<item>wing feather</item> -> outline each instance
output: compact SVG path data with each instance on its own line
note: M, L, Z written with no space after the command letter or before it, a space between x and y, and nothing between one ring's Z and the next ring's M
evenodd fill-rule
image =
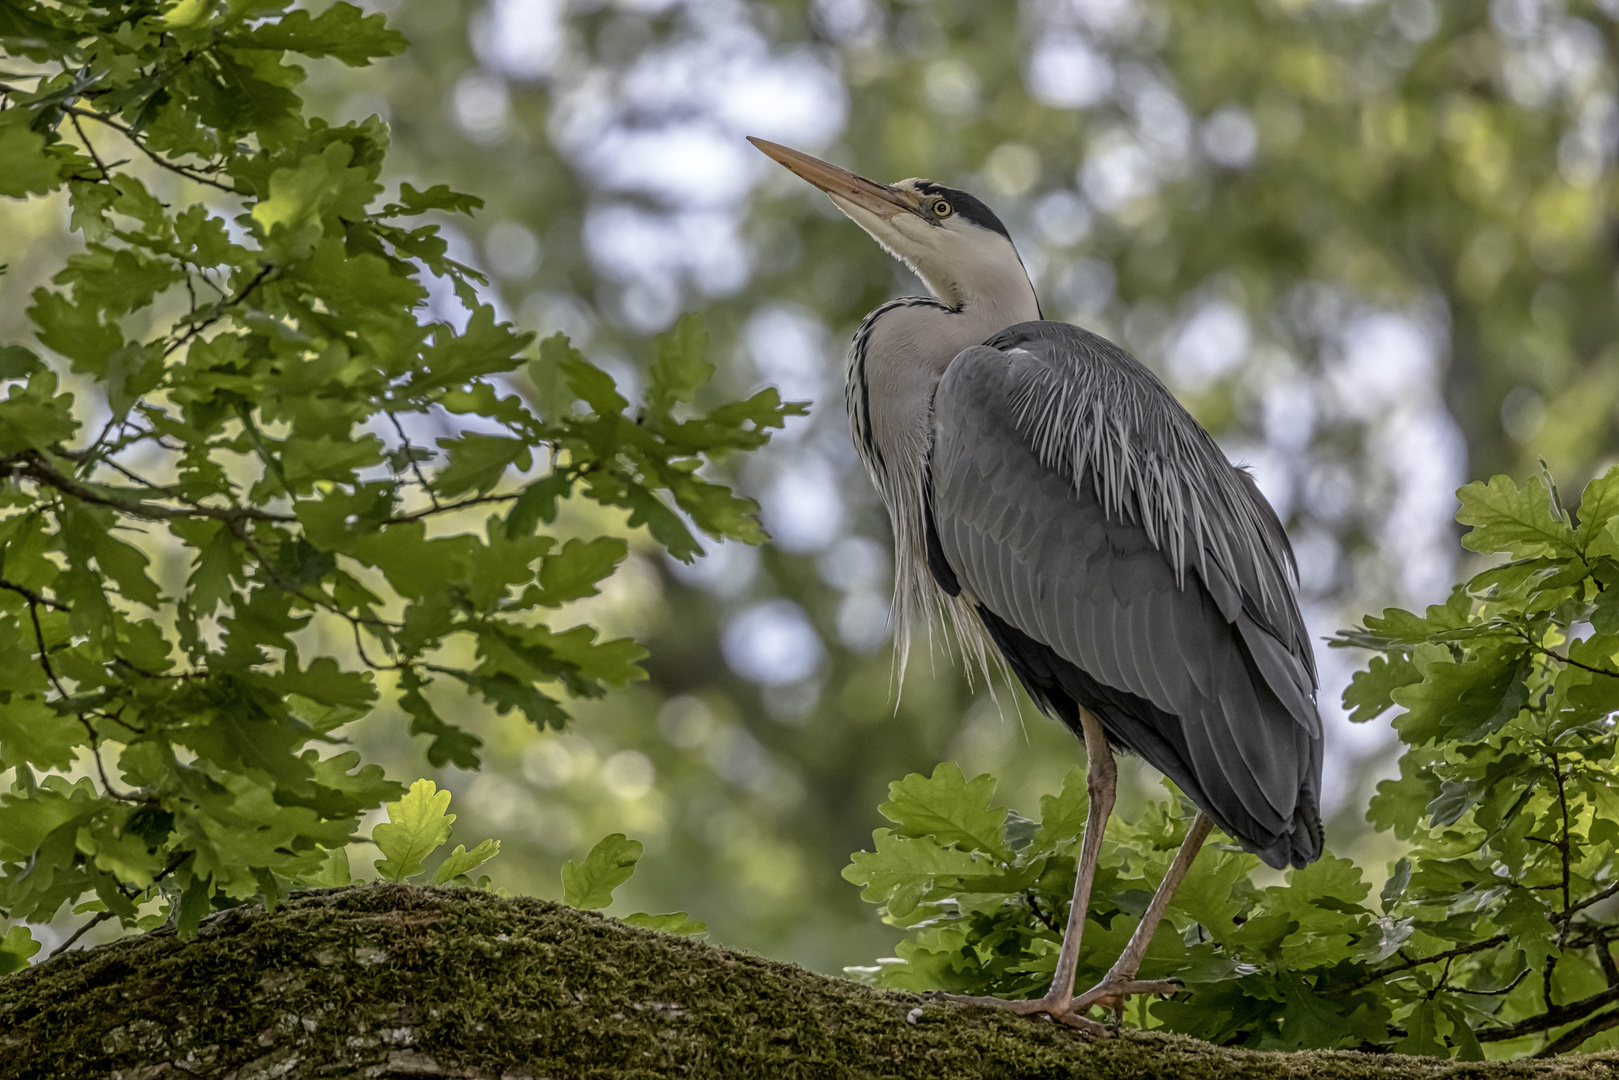
M936 392L929 490L940 549L949 567L976 600L985 626L1041 705L1074 723L1076 703L1099 716L1112 741L1141 755L1172 778L1231 835L1275 865L1306 862L1320 853L1321 727L1314 705L1315 670L1286 571L1286 536L1250 479L1230 465L1178 404L1168 420L1192 426L1201 439L1182 433L1175 444L1201 455L1188 464L1153 453L1153 442L1112 423L1120 443L1062 456L1047 452L1063 426L1043 413L1043 428L1031 429L1027 404L1032 387L1067 401L1073 427L1098 414L1151 424L1160 399L1140 395L1100 411L1077 390L1082 365L1113 362L1073 346L1072 335L1030 344L1043 327L1071 328L1042 322L1012 329L1022 333L1018 348L977 346L956 357ZM1204 504L1184 476L1229 494L1235 507Z

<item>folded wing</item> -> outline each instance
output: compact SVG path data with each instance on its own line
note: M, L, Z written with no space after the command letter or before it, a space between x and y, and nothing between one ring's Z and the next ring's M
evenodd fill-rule
M1226 831L1273 865L1302 864L1320 855L1319 793L1323 751L1313 661L1286 570L1290 551L1276 516L1246 474L1232 467L1198 425L1140 363L1102 339L1065 324L1029 322L957 356L937 389L929 486L930 565L946 590L968 592L991 635L1040 706L1077 728L1077 705L1096 714L1111 740L1162 770Z

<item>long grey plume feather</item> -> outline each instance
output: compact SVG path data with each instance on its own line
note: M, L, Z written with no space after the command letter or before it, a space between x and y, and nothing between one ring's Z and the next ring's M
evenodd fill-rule
M1040 323L1011 328L986 343L1005 352L1022 351L1041 360L1010 402L1016 418L1042 463L1079 484L1088 471L1108 515L1140 522L1154 546L1165 552L1183 588L1185 570L1193 564L1207 581L1210 558L1233 583L1253 580L1266 613L1281 614L1289 592L1282 568L1292 569L1292 552L1277 542L1240 478L1211 439L1156 377L1127 352L1091 333L1065 324Z
M993 694L996 674L1010 678L1000 652L993 647L968 599L947 596L936 587L928 569L925 526L926 463L931 447L931 415L916 416L909 430L880 422L872 413L868 364L878 321L909 308L922 308L955 318L960 315L933 297L904 297L887 302L870 313L857 330L847 356L845 399L855 446L889 512L894 538L894 585L891 614L896 661L896 687L903 684L914 627L942 625L946 629L945 648L949 653L959 646L969 675L981 670ZM953 356L944 356L939 373Z

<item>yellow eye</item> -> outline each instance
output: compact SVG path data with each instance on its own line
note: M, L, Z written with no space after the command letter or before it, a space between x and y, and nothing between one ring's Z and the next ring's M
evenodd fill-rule
M949 216L952 212L952 206L946 201L941 199L934 202L931 209L935 216L941 218Z

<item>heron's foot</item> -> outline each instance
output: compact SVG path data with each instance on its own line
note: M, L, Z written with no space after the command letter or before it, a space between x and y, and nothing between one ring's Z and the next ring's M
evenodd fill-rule
M1056 1022L1095 1034L1106 1033L1106 1027L1082 1015L1084 1010L1073 1007L1077 1000L1070 997L1059 998L1050 994L1040 999L1029 1000L967 995L939 994L940 999L959 1004L993 1007L1024 1016L1043 1015Z
M1138 980L1131 978L1116 978L1109 976L1089 990L1073 998L1070 1007L1076 1013L1082 1015L1094 1007L1101 1006L1111 1011L1114 1015L1116 1024L1122 1017L1124 1007L1129 997L1139 994L1153 994L1168 996L1183 990L1184 986L1176 980Z

